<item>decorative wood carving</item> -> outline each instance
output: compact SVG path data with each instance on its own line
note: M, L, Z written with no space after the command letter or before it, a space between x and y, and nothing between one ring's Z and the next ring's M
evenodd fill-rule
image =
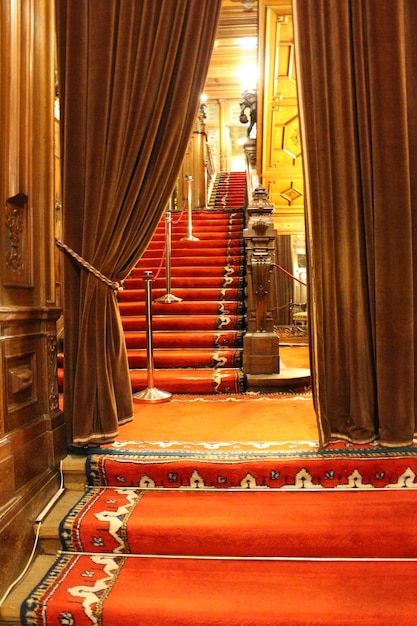
M252 200L247 207L248 223L244 231L247 261L247 318L248 330L244 340L244 348L243 363L245 371L249 374L271 374L279 372L279 341L274 331L274 305L276 288L274 282L275 246L276 234L271 215L274 208L264 187L258 186L253 193Z
M51 414L59 408L58 400L59 396L58 392L57 371L57 339L55 333L49 333L47 336L47 342L48 374L49 404L49 410Z
M5 209L5 230L6 234L4 267L3 278L3 285L9 287L33 287L33 279L32 274L33 262L32 229L32 218L28 206L28 198L24 193L20 193L7 199Z
M36 367L36 356L35 352L29 351L22 354L11 355L5 357L7 372L7 407L9 415L26 407L37 402Z

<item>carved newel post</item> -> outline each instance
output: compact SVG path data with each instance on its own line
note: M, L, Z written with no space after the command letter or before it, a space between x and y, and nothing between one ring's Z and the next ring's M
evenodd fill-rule
M274 300L275 287L274 282L275 245L276 233L271 215L274 208L264 187L258 186L253 193L252 200L247 209L248 219L247 228L243 229L246 247L247 275L247 332L244 339L243 364L244 369L247 374L274 374L279 373L279 339L274 330Z

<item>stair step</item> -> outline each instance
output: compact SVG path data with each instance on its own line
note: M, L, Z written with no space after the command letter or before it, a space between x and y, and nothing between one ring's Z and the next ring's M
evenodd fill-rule
M178 368L226 368L241 367L242 361L242 349L237 349L233 348L228 349L196 348L181 348L158 348L153 351L153 362L155 368L171 368L176 370ZM148 357L146 349L128 349L128 360L130 368L138 369L147 367Z
M67 455L62 462L62 469L64 477L64 486L67 491L73 491L79 494L85 490L86 484L85 461L85 456L73 455Z
M179 266L175 267L175 274L172 275L172 279L184 277L194 277L197 275L200 277L213 277L213 272L212 267L205 265L199 265L197 268L190 265L185 266ZM244 268L240 265L233 266L229 264L219 269L217 276L218 278L242 276L244 275ZM132 271L130 276L135 279L139 278L143 280L143 274L146 269L155 269L155 267L141 267L139 268L135 267ZM165 277L165 268L163 265L158 271L158 277Z
M188 330L192 331L219 330L240 330L244 329L245 323L245 319L243 315L207 315L201 316L193 315L189 319L180 314L178 315L153 315L152 321L153 331L173 330L182 331ZM141 331L146 330L146 320L144 314L140 315L127 315L122 318L122 325L125 330L135 331L136 330ZM168 305L171 309L171 305Z
M218 394L242 393L246 387L246 376L239 368L221 368L216 369L208 368L200 368L196 369L191 367L186 369L176 368L174 377L173 369L155 369L154 374L154 385L161 390L172 393L183 394ZM132 388L134 393L144 390L148 387L148 372L144 369L130 369L130 376Z
M41 550L43 554L55 555L58 551L62 550L62 545L58 531L61 521L76 504L83 495L83 491L71 489L67 489L40 525L39 536ZM85 486L85 474L81 469L79 478L84 479Z
M200 288L215 288L219 289L226 288L242 288L244 285L244 277L240 276L220 277L202 277L200 276L198 281ZM196 283L195 276L185 276L183 277L171 277L171 289L177 289L194 288ZM125 289L143 289L144 285L143 277L139 278L129 278L125 280ZM157 289L166 289L166 277L160 275L152 281L153 292Z
M178 242L182 245L188 245L197 247L201 247L209 243L218 241L223 243L227 242L231 245L241 245L243 240L242 229L228 230L226 234L223 230L218 229L217 231L199 231L197 234L193 231L193 236L198 236L198 241L191 241L185 238L189 233L185 230L171 232L171 243L174 244ZM152 242L165 243L166 239L166 235L165 230L161 229L156 231L149 245L151 246ZM219 239L222 234L223 238Z
M202 331L194 332L189 330L185 330L180 333L173 331L163 330L153 335L153 346L155 349L160 348L206 348L215 348L233 346L238 347L242 347L243 343L243 331ZM147 346L147 335L146 331L125 331L125 338L127 349L145 349Z
M124 553L180 556L322 558L417 558L415 515L416 505L414 490L344 490L332 489L319 491L298 489L294 491L283 489L164 489L160 490L110 486L89 488L78 501L68 499L67 509L61 506L56 516L52 516L45 530L45 537L57 536L58 525L64 549L71 552ZM355 531L355 542L351 537L353 520L361 520ZM393 529L401 526L401 535L392 536ZM390 525L385 522L389 515Z
M224 301L219 301L173 302L168 305L163 303L157 302L152 302L152 313L156 316L164 316L167 312L168 306L171 315L195 316L205 316L222 315L226 316L235 315L242 315L244 312L244 302L228 301ZM144 315L146 311L146 307L145 302L119 302L119 308L122 316L140 315Z
M20 614L21 604L24 599L31 593L33 589L46 574L56 561L56 555L38 555L33 562L23 580L14 588L0 607L0 623L5 626L10 626L15 624L20 625L21 623Z
M175 294L171 288L171 293L184 302L209 301L241 301L243 297L243 290L234 288L175 288ZM145 289L126 289L118 293L119 302L144 302L146 295ZM153 303L166 295L166 290L152 287L152 297Z
M198 256L184 256L182 257L173 255L171 262L171 266L174 271L176 267L188 267L199 268L200 266L209 267L220 268L221 271L224 266L239 266L244 259L243 255L228 255L224 254L220 256L206 256L202 254ZM142 270L142 268L159 267L160 258L147 258L145 257L138 262L136 269Z
M167 626L190 623L200 626L235 626L260 624L274 626L307 625L333 626L337 624L366 624L370 626L415 626L415 616L413 610L417 580L415 563L409 562L292 561L288 560L244 559L195 559L113 556L63 555L56 560L54 568L62 584L54 604L46 599L46 622L37 622L51 624L53 617L60 614L72 624L91 623L87 615L100 599L100 623L113 625L122 624L163 624ZM88 586L100 589L86 597L86 573L88 573ZM43 602L38 613L45 613ZM27 608L32 615L33 606Z
M204 248L204 256L207 257L213 256L217 257L242 256L244 252L243 246L225 246L219 247L210 247L208 250ZM171 249L171 259L177 258L194 257L199 249L195 246L188 248L183 246L179 247L178 245ZM157 242L159 243L148 248L141 258L141 260L148 260L152 258L160 259L165 249L165 244Z

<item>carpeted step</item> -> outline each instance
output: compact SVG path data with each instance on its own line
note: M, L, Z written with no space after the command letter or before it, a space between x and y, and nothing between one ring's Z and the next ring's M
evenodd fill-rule
M242 228L241 228L230 231L224 231L219 229L216 231L198 231L198 241L195 242L183 239L188 234L186 229L180 232L174 231L172 234L171 239L173 244L177 243L182 245L194 244L198 247L200 247L205 243L213 241L219 243L229 242L230 244L237 245L242 244ZM164 230L157 230L154 235L148 247L152 245L152 242L159 245L164 245L166 241L166 235Z
M198 283L201 289L224 288L241 288L245 286L244 276L206 276L199 276ZM180 289L190 288L194 289L196 284L196 280L195 276L171 277L171 288ZM132 289L144 289L143 275L141 278L129 278L125 280L125 290ZM152 285L153 294L156 289L165 289L167 283L165 273L162 277L160 272L157 278L154 278Z
M185 458L171 458L166 452L163 458L156 460L137 453L125 454L91 454L86 460L86 473L89 486L120 486L168 488L213 488L222 489L235 488L312 489L316 490L329 489L399 489L416 488L417 456L415 449L391 449L389 458L381 454L380 448L355 449L351 451L332 449L319 452L286 452L269 454L261 449L258 454L236 453L232 455L213 451L211 457L203 458L190 454Z
M217 246L212 245L209 249L205 249L204 252L205 256L228 257L242 257L244 250L243 246L229 246L231 245ZM171 257L174 258L195 257L200 251L199 247L195 246L191 247L185 246L175 246L171 252ZM142 261L144 259L160 258L164 252L165 246L158 243L151 247L149 247L142 257Z
M244 219L242 212L225 209L221 207L215 210L215 219L216 223L223 222L231 223L232 222L242 222ZM196 209L192 211L192 217L194 221L205 222L213 217L213 211L206 209ZM174 222L183 216L188 216L188 211L172 211L172 218ZM237 185L242 185L242 182L238 182ZM160 223L164 223L162 219ZM244 180L243 184L245 184Z
M154 315L152 319L152 326L154 331L162 331L169 330L183 332L188 330L192 331L225 330L244 330L245 326L245 317L242 315L231 315L221 314L194 316L187 318L181 315L164 315L162 316ZM139 316L124 316L122 319L123 328L127 331L142 331L146 330L146 321L144 315ZM154 339L157 337L155 332Z
M153 337L153 344L154 348L192 348L196 347L203 348L217 348L230 346L243 347L243 331L206 331L199 329L197 332L186 330L180 333L173 331L163 331L156 333ZM145 349L147 345L147 335L146 331L126 331L125 334L126 345L128 349L140 348Z
M157 302L152 302L152 314L162 316L168 313L172 315L197 316L214 315L242 315L244 311L244 303L237 301L196 301L192 302L185 301L181 302L175 302L168 304ZM146 307L145 302L120 302L119 307L122 316L145 315Z
M214 288L196 288L192 287L184 288L175 288L175 296L185 302L192 301L231 301L242 300L243 296L243 289L233 288L226 288L222 289ZM118 298L119 302L140 302L145 300L145 289L126 289L118 293ZM156 288L152 285L152 297L154 303L166 294L166 289Z
M177 267L194 267L197 273L200 266L218 268L222 271L224 266L238 267L243 263L243 259L242 255L230 255L225 254L220 256L205 256L203 252L201 255L197 256L182 257L172 256L171 267L174 276ZM138 270L151 269L159 266L160 259L144 258L138 262L137 266Z
M415 561L304 561L252 559L162 558L119 555L82 555L61 554L41 582L21 605L21 626L40 624L84 624L160 626L188 625L199 626L290 626L347 626L363 624L370 626L415 626L414 608L417 570Z
M188 367L185 369L178 368L172 369L155 369L153 375L153 382L156 387L164 391L172 393L193 394L236 394L243 393L246 389L247 383L245 373L239 368L194 368ZM148 388L148 374L147 370L141 369L130 369L130 376L132 387L132 391L135 393Z
M242 228L242 223L236 222L225 226L212 220L206 220L205 223L199 224L200 225L193 224L192 230L193 236L199 236L205 233L210 234L216 239L219 234L228 235L234 232L237 236L241 236ZM188 235L188 226L185 220L177 225L173 225L172 229L172 233L174 240L179 240ZM165 227L160 226L160 231L156 230L156 233L161 233L165 231Z
M175 275L172 275L172 279L193 276L195 281L195 276L202 277L213 277L213 267L206 265L201 265L197 267L189 266L175 266ZM243 265L233 265L227 264L217 269L215 276L219 278L237 276L242 277L245 273L245 269ZM135 279L139 278L143 280L144 271L149 270L154 271L155 268L153 264L152 267L135 267L131 272L130 276ZM158 277L162 277L166 275L165 267L161 267L158 271Z
M149 490L120 488L89 488L61 522L59 532L63 550L79 552L126 553L183 556L326 558L417 558L416 494L414 490L367 491L363 490L313 492L306 490L289 491L283 490ZM393 528L401 528L401 532L393 533Z
M153 350L153 360L155 368L168 368L172 367L179 368L232 368L241 367L242 363L242 349L233 348L212 350L199 346L196 348L161 348ZM128 362L131 369L147 368L147 349L128 349Z

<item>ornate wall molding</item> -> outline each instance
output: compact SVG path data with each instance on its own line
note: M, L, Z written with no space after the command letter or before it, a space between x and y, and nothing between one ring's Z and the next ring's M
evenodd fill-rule
M24 193L20 193L7 199L5 207L5 250L3 280L3 285L7 287L33 287L33 247L32 240L33 222L30 210L28 208L28 198Z

